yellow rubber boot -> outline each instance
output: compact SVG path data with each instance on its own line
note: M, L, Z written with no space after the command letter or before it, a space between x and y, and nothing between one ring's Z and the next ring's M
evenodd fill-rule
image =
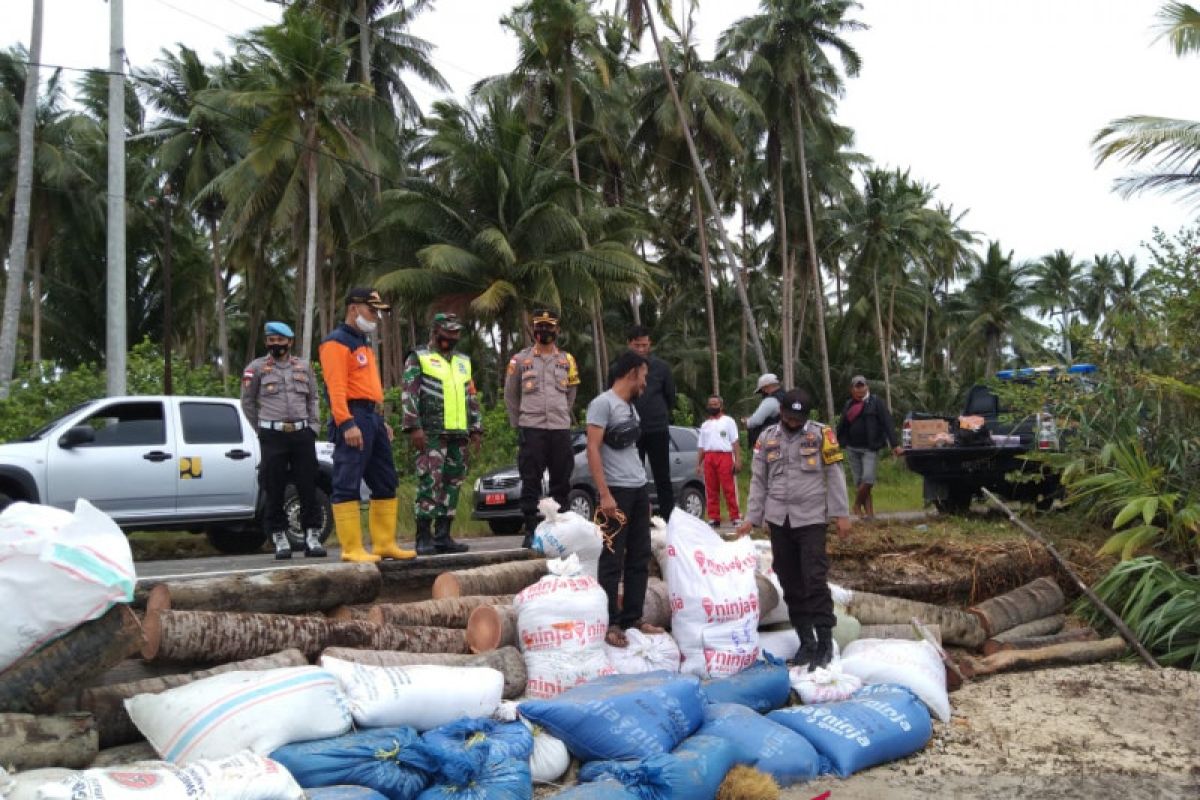
M416 557L416 551L402 549L397 545L395 536L398 506L398 499L392 498L384 500L371 499L369 507L369 523L372 546L376 556L389 559L408 560Z
M359 500L354 500L332 504L335 526L335 531L341 547L341 561L372 563L380 561L380 556L369 553L363 548Z

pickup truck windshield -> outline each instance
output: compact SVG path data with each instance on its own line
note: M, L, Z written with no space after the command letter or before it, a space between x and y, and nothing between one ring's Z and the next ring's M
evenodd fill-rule
M24 437L19 441L37 441L43 438L61 422L65 418L75 413L89 405L95 401L87 401L74 406Z

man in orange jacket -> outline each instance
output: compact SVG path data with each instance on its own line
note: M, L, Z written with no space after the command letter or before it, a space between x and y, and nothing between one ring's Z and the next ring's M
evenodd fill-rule
M378 329L382 313L391 309L372 288L351 289L346 298L346 319L320 344L319 353L332 417L334 449L331 503L343 561L376 562L382 558L415 559L415 551L400 549L395 538L398 504L396 496L397 478L391 447L393 432L380 413L383 397L382 384L368 337ZM360 483L365 480L370 491L369 528L374 553L367 553L363 546L360 515Z

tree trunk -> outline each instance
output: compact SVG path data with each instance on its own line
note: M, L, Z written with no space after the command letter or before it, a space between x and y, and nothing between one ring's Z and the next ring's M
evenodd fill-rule
M641 0L662 71L677 114L693 168L701 184L708 205L716 214L719 206L705 172L687 121L688 117L685 111L667 61L648 0ZM767 363L755 316L742 275L735 257L735 252L728 239L722 220L718 218L716 227L725 257L731 266L736 282L736 286L761 374L768 371Z
M85 685L109 668L136 652L142 641L142 629L132 611L126 605L116 605L99 618L85 623L10 666L0 674L0 711L20 713L38 713L52 710L59 698Z
M881 624L861 625L858 639L891 639L920 641L922 637L916 629L910 624L900 624ZM940 646L942 641L940 624L925 625L925 630L929 632Z
M163 319L162 332L163 358L163 394L168 395L173 394L173 350L172 345L174 336L173 303L173 210L166 191L160 197L163 207L164 226L162 260Z
M301 348L297 355L305 359L311 359L312 355L314 311L317 274L318 216L318 163L315 149L317 145L315 123L309 123L313 126L307 138L307 143L310 149L307 159L308 219L308 236Z
M1080 627L1050 635L1023 637L1015 637L1002 641L991 638L984 642L982 651L985 656L1008 650L1030 650L1069 642L1090 641L1095 641L1100 638L1098 633L1090 627Z
M31 271L31 334L30 362L36 364L42 360L42 274L41 251L38 247L30 247L29 256Z
M444 572L435 579L431 594L433 599L474 595L492 595L515 594L534 583L547 574L547 559L507 562L463 570Z
M890 377L887 353L887 347L882 316L882 306L880 298L879 272L877 259L873 259L872 275L873 287L873 302L875 315L877 339L880 352L882 373L885 389L885 402L889 412L892 407L890 392Z
M340 605L325 612L324 616L329 619L338 621L353 620L371 621L370 613L375 606L368 604L354 604L352 605Z
M511 605L485 605L475 608L469 615L466 631L467 646L473 653L486 653L498 648L518 646L517 610Z
M781 317L780 328L784 335L781 338L781 353L783 386L790 388L794 386L794 374L795 356L792 350L791 332L793 320L794 298L794 288L791 269L792 265L788 250L788 231L782 171L782 147L779 147L774 160L773 181L775 188L776 212L776 229L775 234L779 249L779 260L781 275Z
M98 739L95 719L88 713L76 713L52 716L0 713L0 764L10 771L57 767L71 769L83 769L88 768L98 753Z
M378 595L381 585L380 571L372 564L335 563L326 565L287 568L248 574L234 574L191 580L169 581L155 585L150 590L145 604L148 612L164 609L226 611L285 614L328 610L341 605L372 602Z
M1098 641L1070 642L1029 650L1009 650L978 658L966 656L959 661L959 666L967 677L972 678L995 673L1073 664L1089 664L1118 659L1126 653L1127 645L1119 636Z
M855 590L846 610L863 624L908 624L914 616L922 623L940 625L944 642L976 649L987 637L979 618L964 610L932 605L916 601Z
M480 605L512 605L513 595L489 595L481 596L449 597L412 603L390 604L382 604L373 606L368 613L368 619L376 624L385 625L413 625L465 629L471 612Z
M791 253L791 259L793 263L791 268L800 287L798 298L800 306L796 315L795 337L793 341L792 350L795 358L802 350L802 337L805 329L807 309L809 305L809 299L812 289L804 282L802 273L798 272L795 267L795 248Z
M424 654L390 651L364 650L335 647L324 650L322 656L373 666L396 667L426 665L487 667L500 671L504 676L504 687L502 696L506 699L514 699L523 695L526 689L527 675L523 657L515 647L505 646L488 652L473 655L432 653Z
M813 282L812 287L814 294L818 337L826 404L827 422L832 423L835 413L825 321L825 299L816 248L805 143L799 92L794 81L791 86L793 122L800 176L802 210L804 215L807 253Z
M217 323L218 344L220 357L220 373L223 382L227 381L229 374L229 344L226 311L225 288L220 247L219 217L213 216L210 220L211 259L214 284L214 307ZM256 339L255 332L251 331L249 336L252 341Z
M1052 577L1042 577L1007 593L975 605L968 611L978 617L989 637L1008 630L1018 625L1036 620L1058 613L1065 606L1065 597L1057 582Z
M288 667L304 666L310 663L298 649L289 649L264 657L222 664L213 668L119 684L88 688L79 693L78 710L90 713L95 718L99 733L99 746L105 748L135 742L143 737L125 710L124 701L140 694L156 694L206 678L233 671L264 671Z
M26 266L32 192L35 140L43 16L43 0L33 0L29 56L19 126L16 177L16 190L12 215L12 229L2 319L0 323L0 399L7 399L15 369L21 300L25 288L24 273Z
M148 741L141 741L136 743L100 750L90 767L97 769L127 765L142 761L154 761L161 758Z
M718 342L715 310L713 298L712 277L707 238L705 219L702 206L698 181L693 180L693 207L695 212L701 257L708 330L712 394L720 394L720 383L718 353Z
M1063 629L1066 621L1065 614L1056 614L1018 625L1006 631L996 634L990 638L1002 642L1015 639L1039 636L1044 636L1057 633Z
M374 86L370 76L371 52L371 32L368 15L367 0L358 0L357 11L358 16L360 73L362 83L374 91ZM372 172L372 178L375 200L379 199L381 195L381 182L378 172ZM370 143L373 155L377 151L375 123L371 118L370 125Z

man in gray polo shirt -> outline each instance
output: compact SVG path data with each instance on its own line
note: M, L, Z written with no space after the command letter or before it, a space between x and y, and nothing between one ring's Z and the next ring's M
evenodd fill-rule
M598 581L607 594L609 623L606 642L615 647L627 647L626 630L637 627L644 634L663 633L662 628L643 622L642 617L650 556L650 504L645 471L636 445L640 435L640 421L633 402L645 388L648 363L644 357L628 350L619 357L612 369L612 388L596 397L587 408L587 461L599 498L598 515L604 540L598 567ZM618 586L624 581L623 603L618 609Z

